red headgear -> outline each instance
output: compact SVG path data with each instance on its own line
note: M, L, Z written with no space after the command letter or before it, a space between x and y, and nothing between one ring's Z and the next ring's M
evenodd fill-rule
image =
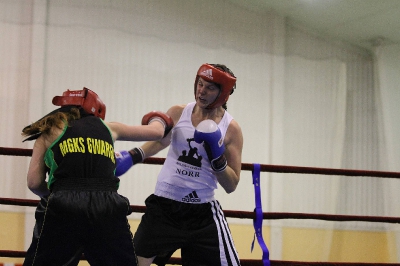
M62 96L55 96L52 101L53 105L62 106L73 105L80 106L89 114L93 114L94 116L102 118L103 120L105 119L106 109L105 105L95 92L85 87L84 86L83 90L78 90L74 91L68 90L64 92Z
M226 103L230 95L233 91L236 82L236 78L232 76L228 73L221 70L209 64L203 64L199 69L196 76L194 87L194 91L196 95L197 84L199 77L209 82L215 83L220 85L220 92L214 102L207 106L207 109L212 109L221 106Z

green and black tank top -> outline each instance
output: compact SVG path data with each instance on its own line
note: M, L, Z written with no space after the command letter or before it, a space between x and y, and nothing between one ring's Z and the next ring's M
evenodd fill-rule
M102 119L94 116L87 116L73 121L64 127L63 131L47 150L45 156L45 165L49 168L48 175L48 186L51 191L53 185L62 180L68 181L65 179L85 181L81 184L90 184L91 181L99 180L110 181L118 188L119 183L119 179L115 177L115 162L114 147L111 133L109 129Z

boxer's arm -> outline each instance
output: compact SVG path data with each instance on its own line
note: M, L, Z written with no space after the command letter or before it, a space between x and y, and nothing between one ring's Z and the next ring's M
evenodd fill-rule
M162 123L156 122L152 123L148 125L129 125L117 122L105 122L110 129L113 137L114 141L118 140L123 141L145 141L161 139L164 134L164 127Z
M183 107L174 106L169 109L167 113L155 112L151 112L145 115L142 120L142 123L150 123L150 125L155 124L152 120L157 121L157 125L158 124L164 124L164 129L163 138L153 141L149 141L144 144L139 148L134 148L128 151L124 151L116 152L116 176L120 176L127 172L132 166L143 161L146 158L156 154L157 153L168 146L170 144L171 132L174 125L178 121L182 111ZM163 120L160 123L159 119Z
M171 129L173 125L173 121L167 114L157 111L153 111L143 116L141 126L131 126L115 122L107 124L111 130L114 140L124 140L139 141L144 140L148 141L163 138ZM134 165L143 161L143 150L136 148L129 151L124 150L115 152L116 164L115 176L119 177L125 173Z
M144 143L141 147L144 153L144 159L155 155L162 150L169 146L171 141L171 136L172 132L170 131L165 137L157 141L151 141ZM169 115L173 121L173 123L175 126L178 122L182 114L185 105L176 105L174 106L173 106L167 111L167 115Z
M51 193L47 187L46 176L46 167L44 161L44 155L47 149L45 140L44 135L41 135L37 140L36 138L33 148L32 156L30 162L27 175L27 186L32 192L40 197L43 197L48 195Z
M170 138L168 136L158 141L149 141L145 143L140 147L143 151L144 155L144 159L155 155L162 150L169 146L170 142Z
M229 126L224 139L225 149L224 153L227 161L227 166L225 170L221 172L216 172L215 174L219 183L224 189L228 193L234 192L240 180L240 176L242 163L243 135L240 127L236 121L232 120Z
M123 151L115 152L116 162L116 169L115 174L117 177L121 176L127 172L131 167L139 163L143 162L144 159L153 155L157 153L168 146L170 142L168 138L164 138L159 141L149 141L145 143L139 148L136 147L128 151L124 150Z

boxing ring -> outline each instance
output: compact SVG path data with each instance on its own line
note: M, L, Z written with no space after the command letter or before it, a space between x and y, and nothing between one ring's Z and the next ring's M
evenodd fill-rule
M325 168L301 167L277 165L265 165L259 165L259 171L263 172L284 173L309 174L351 176L359 176L381 178L400 178L400 172L371 171ZM370 216L344 215L315 214L307 213L268 212L267 212L262 212L262 220L268 220L291 219L311 219L329 221L355 221L385 223L400 224L400 217ZM325 265L329 266L338 265L344 266L349 265L400 265L400 263L380 263L324 262L310 262L270 260L270 265L274 266L281 265ZM8 198L0 198L0 204L9 205L36 207L40 200L35 200ZM223 210L226 217L242 219L252 219L254 222L257 218L256 212L252 212L228 210ZM0 147L0 155L17 156L32 156L32 149L24 149ZM0 250L0 257L17 258L24 258L26 251ZM265 265L260 257L260 260L248 259L241 259L242 266L252 266ZM165 159L152 157L145 160L143 164L162 164ZM256 164L242 163L242 170L249 171L254 171ZM145 213L145 206L138 206L131 205L132 212ZM181 265L181 259L174 257L169 260L168 264ZM83 255L81 260L85 260Z

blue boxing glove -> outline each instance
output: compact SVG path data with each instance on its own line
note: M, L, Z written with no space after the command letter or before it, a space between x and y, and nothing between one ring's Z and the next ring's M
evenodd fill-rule
M144 153L142 149L140 148L134 148L133 150L127 151L124 150L119 152L115 152L116 164L116 168L115 173L116 177L118 177L124 174L134 165L142 162L144 157Z
M204 120L199 123L195 130L194 134L194 138L195 142L199 143L203 143L203 145L207 153L208 158L210 161L212 169L217 172L220 172L226 169L227 165L227 161L225 155L224 156L225 147L223 143L223 138L221 132L216 123L212 120Z

